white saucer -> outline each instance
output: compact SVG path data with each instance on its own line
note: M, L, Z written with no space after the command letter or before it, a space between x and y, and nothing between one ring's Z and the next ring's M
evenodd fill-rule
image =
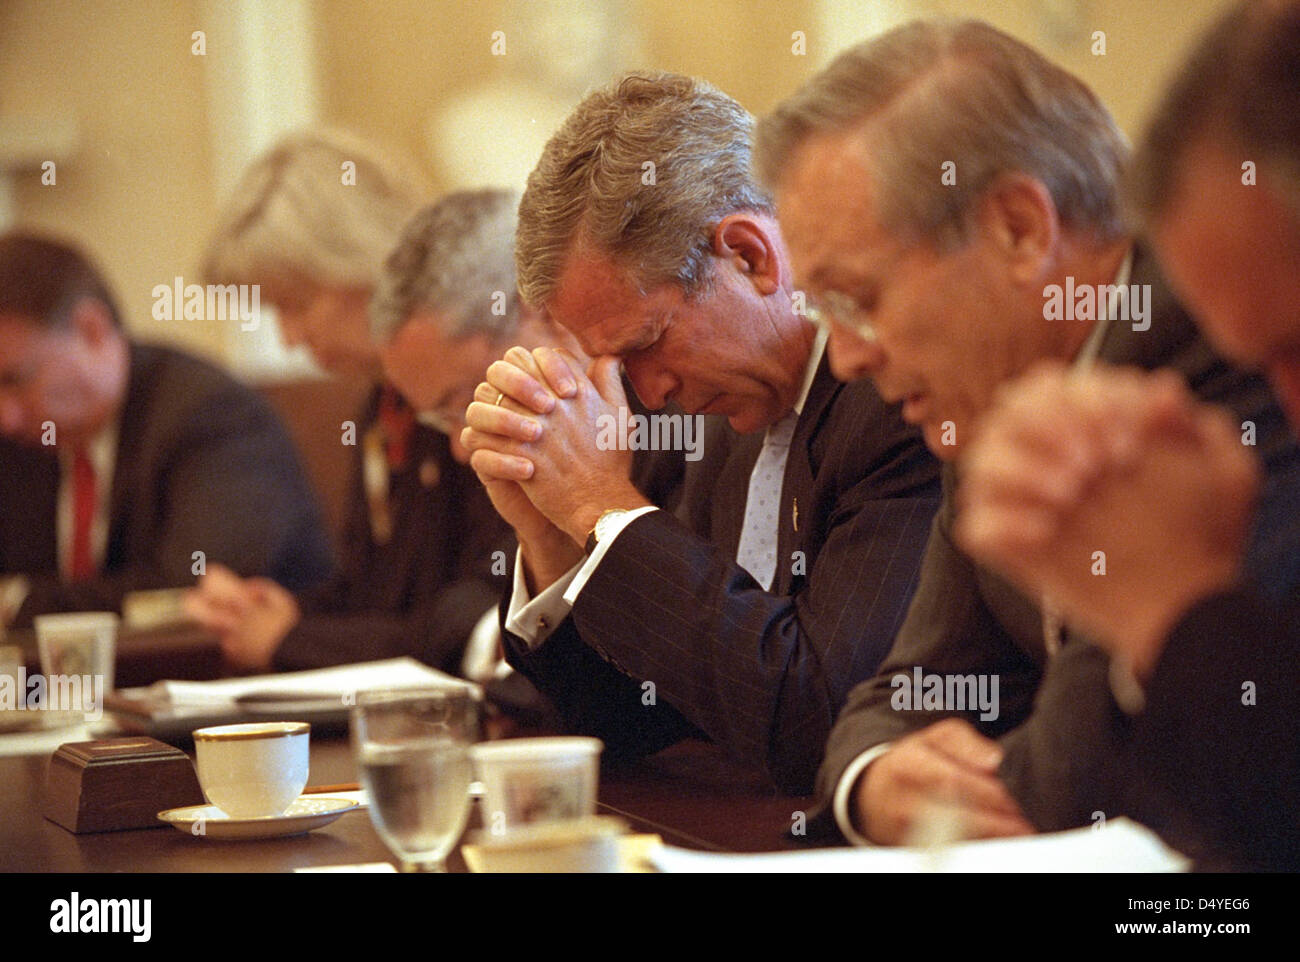
M84 715L81 711L45 710L0 710L0 733L19 732L56 729L81 724L84 720Z
M215 839L266 839L303 834L328 824L347 812L360 807L356 800L316 795L303 795L293 802L282 815L232 819L214 805L192 806L167 810L159 813L157 817L185 833Z

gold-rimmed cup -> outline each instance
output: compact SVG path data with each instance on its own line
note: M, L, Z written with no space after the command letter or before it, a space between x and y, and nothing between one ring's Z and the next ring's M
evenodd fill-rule
M304 721L246 723L202 728L193 732L199 782L209 802L231 818L275 817L283 814L301 794L308 780L310 725Z

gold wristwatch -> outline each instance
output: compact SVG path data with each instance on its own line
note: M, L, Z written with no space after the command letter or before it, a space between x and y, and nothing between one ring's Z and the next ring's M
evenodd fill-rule
M586 540L584 551L587 556L592 555L598 544L605 539L611 522L616 516L626 513L625 509L608 509L598 518L593 528L589 533Z

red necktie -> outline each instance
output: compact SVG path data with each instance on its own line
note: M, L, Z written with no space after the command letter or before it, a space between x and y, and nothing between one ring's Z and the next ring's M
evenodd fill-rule
M96 574L96 567L93 559L92 534L96 504L96 482L94 468L83 444L74 449L73 470L74 492L74 518L70 573L73 580L90 578Z
M408 458L410 438L416 422L413 411L391 385L384 384L381 394L378 415L384 437L386 458L390 472L404 468Z

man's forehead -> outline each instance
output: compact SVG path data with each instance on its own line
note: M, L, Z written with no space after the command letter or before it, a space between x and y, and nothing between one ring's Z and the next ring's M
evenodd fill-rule
M586 249L578 249L569 253L564 262L555 292L543 309L548 318L570 331L588 353L612 353L627 347L629 338L635 338L654 314L659 292L643 295L611 259Z
M1164 210L1151 226L1158 235L1176 236L1193 255L1230 245L1243 253L1256 247L1261 237L1273 238L1275 247L1289 238L1295 247L1296 233L1284 203L1262 176L1258 185L1246 177L1239 154L1221 144L1198 140L1187 147ZM1224 218L1224 210L1231 211L1231 217Z
M801 283L812 284L834 281L832 276L845 260L859 260L885 239L879 226L866 153L860 130L813 137L797 149L777 191L780 221Z
M444 327L444 317L429 307L419 307L410 313L401 323L392 339L393 343L428 344L440 344L446 339L443 333Z

